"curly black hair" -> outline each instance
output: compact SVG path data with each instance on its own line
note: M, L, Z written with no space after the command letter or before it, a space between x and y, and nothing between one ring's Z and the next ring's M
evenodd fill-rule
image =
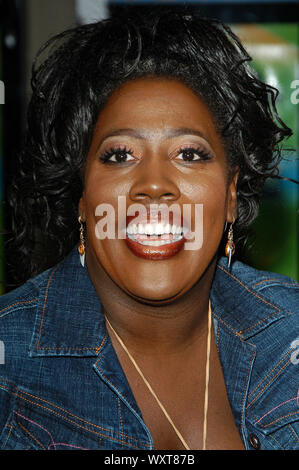
M219 20L203 18L197 13L168 10L160 11L153 10L152 14L131 16L129 12L106 20L70 29L49 40L39 52L32 69L32 85L33 93L28 110L28 128L23 149L19 156L18 170L11 186L9 201L12 212L13 254L18 267L15 271L20 283L63 259L79 239L78 204L83 188L84 165L98 116L113 91L127 81L142 77L163 77L179 80L192 89L208 105L225 146L230 169L237 165L240 169L237 187L238 217L234 226L235 242L244 243L250 225L256 217L262 189L267 178L278 176L278 166L281 159L281 142L293 132L281 121L275 106L278 91L260 80L250 66L250 57L235 34Z

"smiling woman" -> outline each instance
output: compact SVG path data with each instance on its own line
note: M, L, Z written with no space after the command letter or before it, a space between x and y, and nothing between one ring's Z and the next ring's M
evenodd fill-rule
M6 364L0 369L0 442L4 449L242 449L298 449L297 368L290 359L298 336L298 283L284 276L256 270L238 261L238 251L257 212L260 194L267 177L277 176L281 141L292 133L276 114L274 89L258 80L248 65L250 58L230 29L217 21L204 19L195 14L155 11L146 17L123 16L69 30L49 41L41 52L50 51L34 70L27 139L9 195L14 214L12 226L16 273L21 286L0 299L0 337L5 345Z
M101 291L107 292L107 287L98 273L103 268L119 287L137 298L145 300L174 300L190 290L210 264L208 271L212 272L215 268L215 255L222 237L225 223L236 218L236 185L237 171L228 179L228 165L224 149L213 122L212 116L205 104L188 88L182 83L161 78L153 79L144 78L131 81L123 85L110 97L97 122L85 166L83 195L80 200L79 209L82 219L86 221L87 237L87 263L93 283ZM139 203L145 207L163 203L170 207L174 202L180 206L202 204L205 222L203 226L203 248L198 250L183 250L184 238L167 245L167 239L172 233L170 227L162 240L162 233L145 234L145 225L151 220L145 220L133 240L126 244L121 240L108 238L99 241L95 229L97 221L96 212L97 204L105 202L116 208L119 194L127 195L128 203ZM160 245L149 249L147 238L158 241ZM145 263L143 259L160 260L159 264L151 262ZM124 321L130 314L123 309ZM193 220L190 227L195 231ZM181 276L177 275L179 269Z

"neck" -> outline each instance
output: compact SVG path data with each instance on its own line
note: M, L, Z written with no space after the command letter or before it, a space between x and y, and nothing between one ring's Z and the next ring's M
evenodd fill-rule
M185 294L172 302L166 301L152 302L147 299L135 299L115 284L99 264L87 253L86 258L88 272L102 304L103 312L113 327L131 351L145 355L178 353L187 348L197 341L206 341L207 322L209 303L209 295L216 265L216 258L214 258L196 284Z

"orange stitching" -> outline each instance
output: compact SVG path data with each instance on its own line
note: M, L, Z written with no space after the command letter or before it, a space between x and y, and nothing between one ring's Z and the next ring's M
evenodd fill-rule
M34 298L36 299L33 299L29 301L23 301L17 302L6 307L1 310L0 309L0 313L8 309L17 305L21 305L31 303L37 301L38 299Z
M71 347L73 348L65 347L54 347L56 348L40 347L37 349L42 350L62 350L66 349L77 350L95 350L96 355L102 348L103 344L106 339L106 337L105 335L101 343L98 347L91 347L81 348L77 348Z
M287 426L289 427L297 442L299 442L299 440L298 436L290 424Z
M243 397L242 406L242 410L243 410L245 402L246 394L246 389L248 382L249 373L251 366L253 360L255 355L255 350L253 350L252 353L250 362L246 378L244 388Z
M34 280L30 280L30 282L32 282L40 291L41 289L41 288Z
M216 314L214 310L213 314L221 323L225 325L228 329L234 333L234 335L240 339L242 339L242 338L239 332L234 330L230 325L223 321L223 319Z
M270 385L273 381L279 374L279 373L283 371L283 370L290 362L290 360L288 360L285 364L277 373L277 374L272 377L272 378L265 386L256 396L248 405L247 408L259 397L266 388L270 386Z
M277 281L277 279L273 279L269 278L271 279L264 279L252 285L252 287L258 286L259 284L269 281Z
M100 370L102 374L109 383L115 388L116 388L116 389L121 396L127 401L125 398L115 385L110 381L109 380L104 374L102 370L102 369L99 368L99 370Z
M101 426L97 425L94 424L81 418L65 409L51 402L31 394L27 392L21 390L16 387L15 387L13 383L4 379L1 380L3 380L13 385L13 386L16 390L22 394L24 394L36 399L37 399L50 405L55 407L56 408L60 409L66 413L88 424L103 430L109 432L109 430ZM123 436L134 440L137 442L142 442L130 437L131 436Z
M275 369L275 368L279 366L279 365L291 351L288 351L283 357L271 370L259 383L254 389L255 390L252 390L248 396L248 398L254 393L267 378Z
M79 417L76 415L53 403L24 391L21 390L16 387L10 382L4 379L3 380L13 385L16 390L22 394L24 394L39 400L57 408L87 424L92 426L103 430L109 432L109 430L101 426L92 423ZM59 416L64 417L53 410L48 409L48 408L33 402L12 391L6 387L2 384L0 386L4 388L8 391L19 397L24 400L43 408L48 410ZM138 440L130 436L124 435L126 438L148 446L148 444L143 441ZM104 437L109 437L91 430L84 428L93 433L99 434ZM83 427L78 424L74 422L75 426L76 425ZM117 431L116 434L120 434ZM69 419L65 417L67 420ZM74 421L69 420L72 422ZM127 443L130 445L132 444Z
M219 343L220 333L220 329L218 325L217 330L216 346L219 354Z
M276 312L272 314L259 321L255 324L251 326L244 330L241 330L240 333L242 334L247 331L253 328L263 322L267 319L277 314L279 312Z
M238 278L234 276L223 268L224 267L219 266L219 268L225 272L231 277L234 279L240 284L250 293L256 297L263 302L270 305L271 306L277 310L279 311L277 313L281 310L276 306L272 304L268 301L259 296L255 293L253 292L244 284Z
M283 446L282 445L273 435L270 435L269 438L273 440L276 444L276 447L278 444L279 449L285 450L285 447Z
M53 270L49 278L46 290L45 299L43 307L41 322L40 326L39 335L36 347L36 349L43 350L63 350L67 348L63 347L58 347L52 348L44 347L40 347L39 344L41 337L41 336L43 325L45 310L47 302L48 293L51 281L53 276L55 272L59 266L57 265ZM77 348L71 347L73 348L68 348L66 349L75 350L94 350L97 352L101 349L103 342L103 340L99 347L95 347Z
M19 422L18 417L17 419L17 423L25 432L29 434L30 437L34 440L45 450L45 448L38 439L33 436L26 427Z
M107 334L104 335L106 336L104 336L102 341L100 345L96 350L97 355L98 354L104 345L105 342L107 338Z
M64 416L56 412L55 411L41 405L33 402L17 394L18 393L10 392L12 393L23 400L41 408L42 408L60 417L65 420L70 422L76 426L84 429L91 433L96 434L111 440L122 443L123 445L123 442L118 439L105 435L95 431L93 431L83 426ZM139 448L128 442L126 442L126 444L132 447L139 449ZM3 388L9 391L9 389L3 385L2 386Z
M238 334L242 334L247 331L253 328L263 322L267 319L275 315L281 311L282 310L268 301L264 299L255 293L253 292L237 278L227 271L222 267L219 265L218 267L239 283L244 288L251 294L263 302L271 306L277 310L278 311L274 313L263 319L259 321L255 324L251 326L244 330L240 330Z
M291 413L287 415L281 417L275 420L270 423L266 424L268 425L261 426L265 428L271 425L272 424L277 423L275 422L282 420L280 419L286 418L288 417L299 413L299 411L298 411Z
M49 278L46 290L45 299L43 308L41 321L39 335L38 341L36 347L36 349L39 349L39 344L42 330L43 326L43 322L45 309L47 301L48 292L50 284L51 281L54 274L58 267L58 264L55 269L53 269Z
M13 426L11 425L4 425L10 428L10 430L2 447L1 448L1 449L5 449L6 446L10 438L13 428Z
M120 418L121 434L122 436L123 434L123 424L122 417L121 408L120 399L119 397L117 398L118 402L119 418ZM122 447L123 449L123 446Z
M294 282L288 282L290 283L279 281L280 280L273 278L269 278L271 279L265 279L258 282L252 285L252 287L258 286L259 284L270 281L275 281L279 283L279 284L295 286L297 287L298 285L298 283Z
M96 365L102 374L109 383L115 388L116 388L116 389L121 396L127 401L125 398L115 385L111 382L109 380L104 374L102 370L97 364L100 360L101 362L102 354L101 356L97 361L95 365ZM149 446L148 444L145 445Z
M116 386L111 382L109 380L104 374L102 369L98 366L98 364L102 359L103 354L101 354L101 355L98 359L95 364L98 368L99 370L105 378L118 392L124 399L126 401L127 401L126 399Z

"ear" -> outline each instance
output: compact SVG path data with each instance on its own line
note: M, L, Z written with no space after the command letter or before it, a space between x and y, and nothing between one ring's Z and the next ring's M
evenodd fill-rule
M226 219L228 223L232 223L237 217L238 212L237 201L237 185L239 174L239 167L234 167L233 171L231 173L231 179L228 188L227 214Z
M78 218L80 215L83 222L86 220L85 200L84 197L84 193L83 193L79 201L78 208Z

